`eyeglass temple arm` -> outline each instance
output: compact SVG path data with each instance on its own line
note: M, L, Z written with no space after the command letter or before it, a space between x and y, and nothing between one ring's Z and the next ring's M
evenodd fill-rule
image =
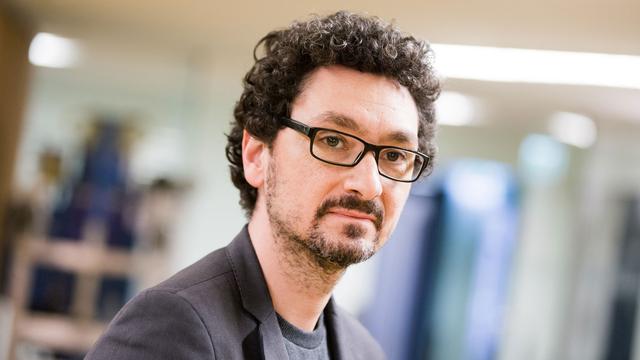
M284 124L288 126L297 131L309 136L311 129L310 127L305 124L292 119L286 117L282 117L281 120Z

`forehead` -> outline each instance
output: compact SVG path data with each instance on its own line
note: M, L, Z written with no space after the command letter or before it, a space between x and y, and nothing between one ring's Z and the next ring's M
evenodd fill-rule
M291 117L312 126L338 126L356 133L368 140L374 142L391 137L398 139L392 135L403 132L411 143L417 143L418 121L418 113L416 105L411 95L407 89L391 79L378 75L370 74L339 66L317 68L306 80L300 93L293 103Z

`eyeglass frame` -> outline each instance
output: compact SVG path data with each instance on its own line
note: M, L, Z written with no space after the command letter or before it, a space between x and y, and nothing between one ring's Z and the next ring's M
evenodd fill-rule
M317 127L311 127L301 122L282 115L280 119L281 124L308 137L310 141L309 144L309 153L315 158L323 162L342 167L354 167L358 165L361 160L365 157L368 152L373 151L376 164L379 175L394 181L409 183L415 182L419 179L431 160L431 157L423 153L395 146L387 145L378 145L372 144L352 134L329 128ZM317 133L323 130L333 132L351 137L359 141L364 144L364 148L352 164L337 163L323 159L314 154L313 149L314 140ZM379 162L380 152L385 149L396 149L409 152L415 154L424 158L424 162L414 179L408 180L402 180L394 178L381 172Z

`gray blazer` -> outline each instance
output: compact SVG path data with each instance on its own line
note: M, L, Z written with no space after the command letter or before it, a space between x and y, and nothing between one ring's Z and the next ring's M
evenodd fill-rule
M281 332L264 277L245 226L232 242L224 248L217 250L158 285L140 293L122 308L85 358L91 360L144 359L288 359ZM332 359L384 359L383 352L377 343L360 323L335 304L332 298L324 311L327 328L328 342Z

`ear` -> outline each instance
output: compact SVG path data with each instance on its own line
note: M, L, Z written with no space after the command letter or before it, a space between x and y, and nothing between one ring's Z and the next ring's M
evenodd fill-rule
M245 179L249 184L257 189L261 187L264 182L265 178L267 163L265 156L265 151L268 151L266 144L250 135L245 129L243 132L242 147L242 154L244 173Z

